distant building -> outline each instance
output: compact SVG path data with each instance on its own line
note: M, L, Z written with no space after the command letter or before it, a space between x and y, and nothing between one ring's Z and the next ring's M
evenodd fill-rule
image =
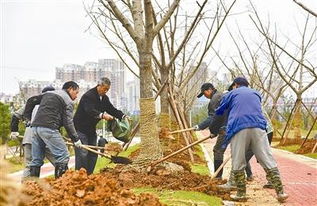
M52 84L51 82L47 81L27 80L29 81L21 81L19 82L20 92L22 98L27 99L32 96L40 94L43 88L47 86Z
M136 77L135 76L133 81L131 81L127 82L126 88L127 98L128 103L127 104L127 110L132 113L134 114L138 114L140 110L139 104L140 94L140 82L138 78Z
M123 62L115 59L99 59L98 62L87 62L83 65L71 64L66 64L61 67L56 67L55 74L56 79L52 82L46 81L39 81L33 80L23 81L19 82L20 89L21 93L20 96L26 99L32 96L40 94L42 90L45 86L52 85L57 89L61 89L63 84L67 81L74 81L78 83L80 87L80 93L78 99L88 90L96 86L98 81L102 77L108 77L111 82L111 88L107 94L115 107L122 109L126 108L130 101L127 96L128 94L124 93L125 91L125 70Z

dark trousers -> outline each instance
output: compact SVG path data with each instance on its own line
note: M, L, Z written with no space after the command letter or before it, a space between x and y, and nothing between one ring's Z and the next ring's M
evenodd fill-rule
M78 148L75 147L75 169L78 170L81 168L85 168L87 172L87 174L92 174L94 170L98 156L97 154L91 152L84 149ZM81 139L82 144L96 146L97 137L94 133L94 135L88 135L77 131L80 141Z
M250 148L246 153L246 160L247 164L245 170L248 178L249 177L253 174L252 173L251 166L249 162L251 158L252 158L254 154ZM272 140L273 136L273 132L271 132L267 134L267 138L268 138L269 145L271 145Z

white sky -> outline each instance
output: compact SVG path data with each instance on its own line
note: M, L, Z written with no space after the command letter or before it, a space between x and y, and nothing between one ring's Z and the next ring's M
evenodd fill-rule
M90 21L86 15L81 0L0 0L1 25L0 32L1 47L0 54L0 92L13 94L18 92L18 80L26 80L30 79L43 80L53 80L55 77L55 67L68 63L83 64L87 61L96 61L101 58L111 58L115 57L114 52L92 34L84 31L89 27ZM291 38L297 25L302 24L306 13L291 0L252 0L260 13L263 19L270 17L272 23L278 24L278 29ZM237 22L241 29L248 34L253 35L257 32L248 17L248 13L232 17L227 23L228 27L235 27ZM238 0L233 11L237 13L248 10L248 0ZM231 48L232 40L221 39L216 42L215 47L222 50ZM317 13L317 0L300 0L300 1ZM226 32L225 29L221 32Z

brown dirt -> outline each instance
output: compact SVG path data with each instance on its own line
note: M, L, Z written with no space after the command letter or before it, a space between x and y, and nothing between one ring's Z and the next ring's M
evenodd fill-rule
M210 195L214 195L226 200L230 199L228 192L223 191L219 191L216 187L216 185L225 183L225 181L213 180L208 176L205 176L189 172L191 171L185 170L184 172L173 174L166 170L162 167L157 167L152 170L149 174L140 173L136 171L124 171L118 167L114 169L105 168L101 173L101 175L105 174L109 175L110 173L114 179L116 179L125 187L131 188L132 187L143 187L147 186L159 189L182 190L202 192Z
M294 153L301 154L311 153L313 148L316 143L317 140L307 140L303 146L301 147L303 148L301 148ZM317 152L316 150L315 153Z
M142 192L140 195L136 195L114 178L113 174L107 173L99 174L87 176L86 170L82 169L78 171L67 171L61 178L54 180L47 179L38 181L39 182L30 181L26 182L25 185L24 193L32 197L32 198L27 204L32 206L37 205L53 205L66 206L73 205L75 206L88 205L128 206L127 205L133 206L137 205L148 206L157 206L162 205L156 196Z

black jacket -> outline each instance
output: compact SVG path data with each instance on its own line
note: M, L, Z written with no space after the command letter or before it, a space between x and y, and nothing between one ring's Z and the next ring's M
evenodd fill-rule
M78 136L74 126L73 119L73 109L74 107L73 102L68 94L65 90L57 90L55 91L50 91L43 94L41 99L39 108L31 125L35 127L43 127L59 130L63 125L66 130L69 136L74 143L78 140Z
M100 96L97 92L97 87L94 87L86 92L82 97L79 104L76 112L74 118L74 122L76 130L88 135L96 135L96 127L97 123L101 120L100 118L100 114L104 112L106 112L111 115L121 120L124 114L123 115L122 111L118 110L113 106L109 100L109 97L106 95L101 98L100 100Z
M212 95L212 96L208 105L208 117L202 122L198 125L200 130L206 129L214 120L215 115L215 111L220 104L221 99L223 94L222 93L215 90Z

